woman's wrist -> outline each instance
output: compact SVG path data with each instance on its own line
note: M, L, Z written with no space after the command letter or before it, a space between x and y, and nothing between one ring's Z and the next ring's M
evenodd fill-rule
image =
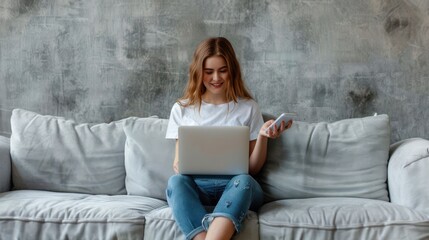
M267 141L268 139L268 138L265 134L259 133L258 135L258 139L260 139L264 141Z

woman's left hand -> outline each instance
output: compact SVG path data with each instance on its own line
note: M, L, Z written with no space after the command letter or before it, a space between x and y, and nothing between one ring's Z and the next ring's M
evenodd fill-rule
M266 122L265 122L261 128L259 134L266 137L275 139L275 138L279 137L282 132L288 129L292 126L293 122L293 120L291 120L286 123L283 120L278 128L278 125L277 128L269 129L268 128L274 121L275 120L270 120Z

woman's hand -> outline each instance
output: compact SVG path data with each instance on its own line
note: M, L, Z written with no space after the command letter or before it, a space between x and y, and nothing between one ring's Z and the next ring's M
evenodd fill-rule
M293 120L291 120L286 123L283 121L281 122L280 127L278 126L272 129L268 129L270 125L274 122L274 120L270 120L266 122L265 122L261 128L259 133L262 137L263 136L274 139L280 136L280 134L284 131L288 129L292 126L293 122Z
M178 140L176 140L175 151L175 155L173 163L173 169L175 173L175 174L179 174L179 166L178 151L179 147Z
M179 172L178 161L174 161L173 165L173 169L175 173L175 174L179 174Z
M265 122L261 128L257 140L250 141L249 146L250 153L249 170L250 175L256 175L260 171L264 164L266 160L267 152L267 146L268 138L277 138L284 131L288 129L292 126L293 121L291 120L286 123L283 120L278 128L271 130L267 131L268 127L276 120L270 120Z

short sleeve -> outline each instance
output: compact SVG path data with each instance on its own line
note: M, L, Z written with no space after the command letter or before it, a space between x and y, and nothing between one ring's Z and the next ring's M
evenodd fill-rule
M249 127L250 127L250 140L256 140L259 134L259 132L263 124L264 124L262 114L257 103L256 102L252 102L255 104L252 104L252 114Z
M166 134L166 138L169 139L178 139L178 129L181 124L182 120L182 115L181 106L177 103L175 103L172 108L171 111L167 128Z

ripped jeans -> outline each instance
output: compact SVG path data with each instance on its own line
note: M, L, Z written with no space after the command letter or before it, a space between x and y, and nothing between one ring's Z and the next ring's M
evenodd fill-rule
M199 233L207 230L212 220L216 217L221 216L230 219L234 224L236 231L240 232L241 224L248 210L257 211L263 202L263 193L261 187L251 176L246 174L233 176L200 176L182 175L178 174L170 177L166 192L168 204L172 209L174 217L179 227L186 237L186 239L191 239ZM204 206L215 206L213 213L208 213Z

